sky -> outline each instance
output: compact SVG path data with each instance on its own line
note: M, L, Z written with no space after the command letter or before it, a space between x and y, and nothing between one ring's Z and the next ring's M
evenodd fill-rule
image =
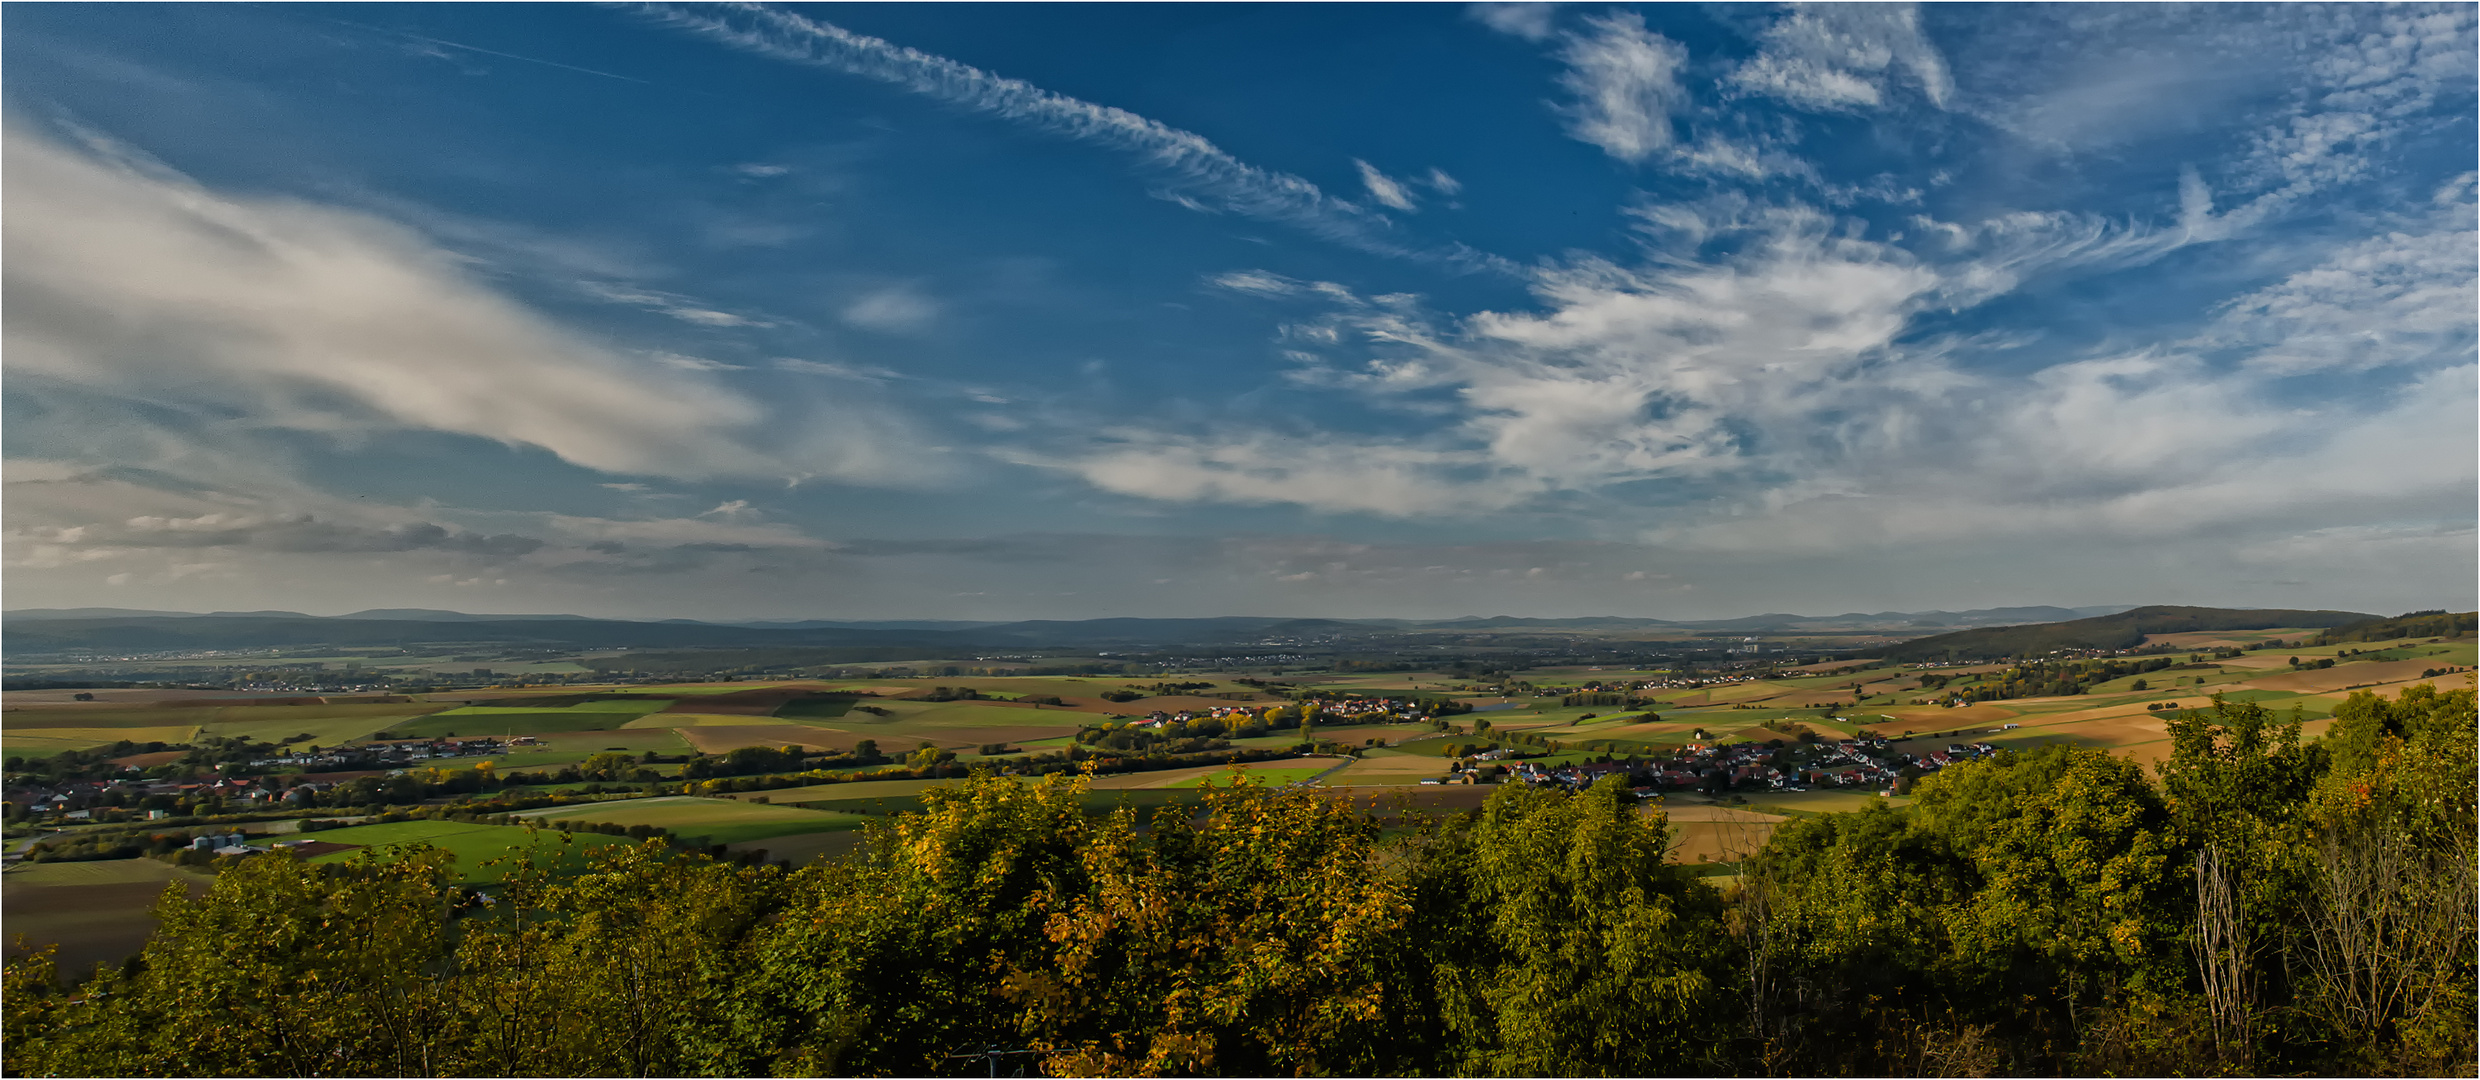
M5 591L7 606L344 612L381 606L691 619L1576 615L1655 617L2162 603L2396 611L2476 605L2480 384L2475 383L2475 8L2471 5L976 5L11 4L5 59Z

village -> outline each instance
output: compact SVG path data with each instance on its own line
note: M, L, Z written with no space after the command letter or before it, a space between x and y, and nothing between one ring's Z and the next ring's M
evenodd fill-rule
M211 766L208 776L183 763L181 750L138 754L114 760L122 775L97 779L38 780L16 776L1 795L10 821L59 824L146 820L271 807L307 807L315 804L319 794L356 779L396 777L424 763L500 754L511 748L540 744L530 736L398 740L366 743L320 752L278 754Z

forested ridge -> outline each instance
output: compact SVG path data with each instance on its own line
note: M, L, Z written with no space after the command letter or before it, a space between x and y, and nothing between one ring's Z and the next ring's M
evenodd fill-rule
M8 964L2 1063L11 1075L703 1075L981 1074L991 1047L1031 1074L1915 1075L2458 1074L2474 1069L2474 694L2415 687L2396 701L2356 693L2323 740L2303 742L2299 722L2235 701L2177 716L2173 754L2155 771L2098 751L2059 747L1954 767L1922 781L1915 805L1791 820L1725 889L1664 858L1670 826L1609 779L1578 795L1509 785L1470 815L1434 817L1345 801L1312 789L1241 786L1211 793L1205 811L1083 813L1079 779L974 777L928 794L852 859L790 871L674 855L658 844L613 848L600 872L566 880L519 871L482 905L433 850L326 866L275 856L238 861L199 899L167 891L161 930L137 961L67 989L43 955Z
M2379 621L2374 615L2336 611L2269 609L2224 609L2157 604L2097 617L2057 622L1974 629L1913 639L1871 652L1878 658L1906 662L2038 657L2061 651L2130 649L2142 644L2148 635L2227 630L2247 630L2280 627L2324 628Z

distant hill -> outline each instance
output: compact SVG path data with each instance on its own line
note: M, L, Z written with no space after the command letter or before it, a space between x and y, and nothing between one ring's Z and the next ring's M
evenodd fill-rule
M545 621L583 621L588 617L565 614L471 614L435 609L372 609L334 617L347 620L393 620L455 622Z
M830 628L775 630L694 623L649 623L580 619L455 621L412 619L212 616L9 620L5 644L14 655L74 651L126 653L328 645L406 647L455 643L574 649L787 646L908 646L927 651L956 648L968 642L951 633Z
M58 609L19 609L6 612L5 618L10 621L153 618L162 619L189 619L215 617L232 618L283 618L302 619L319 618L296 612L283 611L225 612L201 613L96 607Z
M428 609L373 609L335 617L281 611L194 613L98 608L21 610L5 613L7 646L19 655L71 652L140 653L191 650L357 646L420 647L459 645L581 649L818 648L888 648L923 655L1012 648L1238 647L1295 641L1358 641L1375 644L1405 635L1496 633L1738 637L1757 634L1852 633L1912 634L1960 626L1984 627L2112 610L2020 607L1956 612L1888 612L1818 616L1778 613L1719 620L1670 620L1603 616L1570 618L1478 617L1445 620L1286 618L1279 617L1141 618L983 622L942 620L707 622L685 619L633 622L562 614L474 614Z
M2320 645L2360 642L2372 642L2409 638L2455 637L2472 633L2480 626L2480 612L2451 613L2437 610L2408 613L2391 619L2378 619L2335 627L2319 635L2313 643Z
M1884 659L1909 662L2038 657L2059 650L2084 649L2108 650L2132 648L2152 634L2293 627L2317 628L2336 627L2380 618L2363 613L2272 609L2227 609L2181 606L2147 606L2098 617L2029 625L1974 629L1914 639L1874 653Z

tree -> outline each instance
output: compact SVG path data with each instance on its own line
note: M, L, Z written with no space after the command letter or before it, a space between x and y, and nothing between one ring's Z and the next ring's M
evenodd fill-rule
M856 860L806 869L787 882L783 912L756 936L747 958L744 991L732 1006L739 1042L779 1072L808 1076L885 1072L926 1075L944 1066L943 1053L1020 1038L1019 1011L993 973L1037 969L1045 914L1036 899L1083 893L1084 862L1079 854L1099 824L1083 812L1084 779L1050 775L1036 785L985 775L922 793L923 807L874 830Z
M2351 1052L2344 1065L2376 1072L2427 1073L2468 1072L2476 1051L2470 1018L2480 977L2474 959L2476 867L2474 790L2476 709L2472 689L2438 693L2426 685L2409 687L2392 703L2362 691L2335 711L2333 766L2305 808L2312 835L2303 1010L2343 1036Z
M1444 838L1445 849L1424 868L1427 889L1452 895L1453 903L1426 905L1430 912L1461 910L1457 926L1434 926L1427 937L1443 946L1436 972L1446 1039L1441 1069L1495 1075L1653 1075L1711 1068L1728 1025L1732 1001L1728 939L1723 932L1721 895L1664 858L1670 833L1663 813L1639 813L1618 777L1606 777L1580 794L1507 786L1494 793L1467 831Z
M2189 846L2196 922L2190 938L2217 1052L2226 1068L2247 1069L2255 1062L2266 957L2280 949L2301 900L2306 870L2300 809L2325 762L2322 747L2301 746L2299 716L2280 719L2258 704L2231 702L2216 694L2209 709L2184 711L2168 722L2174 752L2160 767L2165 798Z

